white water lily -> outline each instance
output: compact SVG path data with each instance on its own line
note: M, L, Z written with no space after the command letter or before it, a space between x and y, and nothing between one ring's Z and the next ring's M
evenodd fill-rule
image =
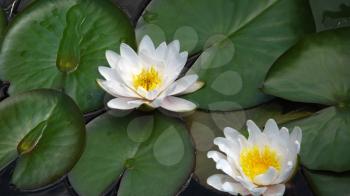
M214 139L214 144L218 146L223 153L216 151L209 151L207 156L216 162L216 168L221 170L226 174L216 174L207 178L207 183L211 186L219 190L235 195L239 194L244 195L253 195L276 196L283 195L285 190L285 184L293 175L297 166L297 156L300 150L300 145L302 136L302 132L299 127L295 127L290 135L286 127L279 129L275 121L271 119L267 121L263 133L252 120L248 120L247 125L249 134L249 138L247 139L237 131L231 128L225 128L224 133L225 137L219 137Z
M180 52L180 45L178 40L173 41L168 46L164 41L156 49L150 37L145 36L140 43L137 54L130 46L122 43L120 47L120 55L112 51L106 51L106 57L110 67L99 66L99 72L106 80L97 79L97 82L103 89L116 98L109 101L106 106L114 109L127 110L140 107L143 103L153 108L161 107L169 111L182 112L192 111L196 108L195 104L187 100L175 96L194 92L202 87L203 83L199 81L197 74L187 75L179 79L178 78L186 63L188 55L188 52Z

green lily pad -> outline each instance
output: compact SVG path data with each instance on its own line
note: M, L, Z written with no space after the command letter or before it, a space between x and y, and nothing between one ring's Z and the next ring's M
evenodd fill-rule
M344 28L331 31L322 32L308 37L303 40L295 46L278 60L269 72L268 76L264 84L264 92L290 100L300 102L315 103L327 105L338 105L346 104L350 99L350 64L350 28Z
M138 23L136 31L138 39L146 33L158 42L165 40L170 41L174 39L179 39L183 50L188 50L191 55L200 53L200 57L196 61L190 72L196 72L206 85L200 90L185 97L197 103L203 109L227 111L255 106L270 99L259 90L270 67L276 59L300 39L305 33L315 31L311 12L307 1L301 0L255 0L251 1L241 0L179 0L175 1L169 0L153 0L148 6L144 14Z
M194 162L194 154L191 139L184 125L179 121L175 119L167 117L159 113L136 113L120 117L107 113L95 119L87 125L87 143L85 151L80 160L69 175L69 179L74 189L81 195L92 196L96 196L106 192L120 180L120 186L118 192L118 196L133 195L150 195L154 196L175 195L185 183L190 176Z
M75 100L82 111L86 112L98 109L103 106L104 91L97 86L96 80L99 76L97 67L101 65L106 65L105 52L108 49L118 51L121 42L134 44L134 35L132 27L127 18L118 8L109 1L89 0L37 0L30 6L17 16L10 26L3 43L0 56L0 77L11 82L9 90L9 95L14 95L20 92L40 88L45 88L62 89Z
M242 132L246 137L248 134L246 130L246 121L250 119L254 121L259 127L263 128L267 120L271 118L275 119L278 124L283 124L290 121L308 116L313 114L306 110L302 110L284 113L282 105L272 102L247 110L243 110L232 112L212 112L210 113L198 111L186 119L187 124L190 128L191 134L195 144L196 150L196 159L195 176L199 183L208 188L212 188L206 184L207 177L217 173L217 170L215 166L215 162L206 157L209 150L218 150L216 146L214 146L213 141L215 137L224 137L223 130L226 127L231 127Z
M327 31L310 36L305 39L295 46L278 60L269 73L264 85L264 91L272 95L299 102L315 103L333 106L323 110L314 116L292 123L301 127L303 130L303 138L301 152L302 163L309 169L318 170L343 171L350 170L350 158L344 156L350 142L350 110L349 106L350 94L350 36L350 28L344 28L331 31Z
M322 196L337 195L341 195L345 196L350 195L350 191L349 187L350 181L350 174L349 172L340 174L328 172L318 172L305 170L304 173L306 176L308 180L308 182L311 186L315 195Z
M329 107L308 118L296 121L287 125L289 127L300 126L303 131L303 136L300 155L302 164L310 169L319 170L325 170L339 172L350 170L350 156L345 156L348 152L348 148L350 141L350 110L346 108Z
M5 99L0 104L0 170L7 166L8 164L17 159L17 163L12 177L12 181L19 189L35 189L49 184L59 179L69 171L70 171L81 155L84 147L85 139L85 130L84 121L81 112L74 102L66 95L57 91L49 90L36 90Z

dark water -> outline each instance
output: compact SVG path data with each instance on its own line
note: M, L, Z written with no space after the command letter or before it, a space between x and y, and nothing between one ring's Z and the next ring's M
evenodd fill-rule
M318 31L343 26L350 26L350 4L341 3L341 1L337 0L337 3L328 0L310 0L310 2L313 7L313 12L316 19L316 23ZM67 178L64 178L60 181L44 189L31 192L22 192L10 184L10 179L15 163L13 163L4 170L0 172L0 196L75 196L77 195L71 187ZM119 6L129 17L134 25L139 17L150 0L113 0L113 2ZM290 184L287 185L287 190L285 195L292 196L311 196L313 195L301 171L299 171ZM193 178L180 194L182 196L204 196L208 195L213 196L222 196L227 194L225 194L209 190L199 185ZM11 19L34 0L0 0L0 5L6 12L9 19ZM7 96L6 91L9 84L0 81L0 101ZM90 120L101 112L96 112L86 115L86 121ZM105 195L107 196L117 195L117 187ZM332 6L330 9L328 5L331 2Z

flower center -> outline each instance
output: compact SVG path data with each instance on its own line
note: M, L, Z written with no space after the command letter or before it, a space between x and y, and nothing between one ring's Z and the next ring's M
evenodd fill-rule
M265 148L260 148L260 150L258 146L253 146L253 147L242 149L241 153L240 154L240 164L245 175L251 179L249 180L254 180L255 176L265 173L268 169L270 167L274 167L278 172L281 168L279 157L276 152L276 151L272 149L268 146L263 147Z
M133 84L136 90L139 87L141 87L148 91L151 91L157 88L160 84L161 83L161 79L160 75L156 69L152 66L151 68L147 69L143 68L141 72L140 73L133 76Z

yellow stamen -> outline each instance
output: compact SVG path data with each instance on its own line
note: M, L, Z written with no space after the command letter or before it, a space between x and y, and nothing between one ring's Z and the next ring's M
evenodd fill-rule
M274 168L278 171L281 169L280 160L275 150L271 149L268 145L261 149L257 146L253 146L253 147L242 149L241 153L240 154L240 164L245 175L253 181L256 176L264 173L268 170L269 166Z
M151 68L147 69L143 68L141 72L138 74L133 76L133 84L136 89L139 87L141 87L148 91L151 91L155 89L159 86L161 82L161 78L160 75L156 69L152 66Z

